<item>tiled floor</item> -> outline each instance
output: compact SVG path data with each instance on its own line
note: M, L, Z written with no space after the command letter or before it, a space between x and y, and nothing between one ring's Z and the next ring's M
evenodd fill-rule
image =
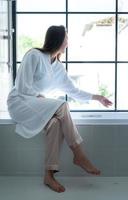
M43 185L43 182L41 177L17 177L1 176L0 179L0 200L51 200L49 199L56 200L109 200L127 200L128 198L128 177L58 177L58 180L66 187L66 191L63 193L57 193L51 190L47 187Z

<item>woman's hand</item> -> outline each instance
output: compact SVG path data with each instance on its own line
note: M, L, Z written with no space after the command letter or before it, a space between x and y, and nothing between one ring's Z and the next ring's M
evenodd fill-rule
M103 106L108 107L112 105L112 102L105 97L101 95L93 95L92 100L98 100Z

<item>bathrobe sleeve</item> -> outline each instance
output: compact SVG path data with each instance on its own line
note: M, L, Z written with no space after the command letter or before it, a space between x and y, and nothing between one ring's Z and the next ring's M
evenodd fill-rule
M62 65L61 78L61 85L60 83L61 90L71 97L79 101L80 102L84 102L88 100L91 100L92 99L92 95L94 94L89 93L79 89L79 88L76 87L72 80L68 75L66 71Z
M28 52L24 57L22 61L19 69L17 74L16 83L15 81L16 89L17 89L19 94L27 95L31 96L35 96L39 94L38 93L34 87L34 73L35 73L38 62L38 55L33 52Z

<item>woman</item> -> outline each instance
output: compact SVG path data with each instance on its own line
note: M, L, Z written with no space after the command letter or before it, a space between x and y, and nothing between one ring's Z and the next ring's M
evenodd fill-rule
M65 49L67 46L67 34L64 26L51 26L47 30L43 47L29 50L24 56L18 71L14 86L9 94L7 104L8 102L8 108L10 115L15 122L16 120L16 132L22 136L26 138L30 138L38 134L41 130L45 130L46 138L46 146L45 167L44 184L48 185L52 189L57 192L64 192L65 189L55 178L53 174L59 170L59 153L64 137L74 156L73 160L74 164L79 166L89 173L96 175L100 175L100 170L93 166L93 165L88 159L85 154L82 150L81 145L82 139L77 130L76 126L74 125L70 115L69 107L65 101L47 98L45 98L45 94L50 91L57 89L63 91L73 98L80 101L91 100L97 100L106 107L112 104L108 99L100 95L94 95L78 89L74 85L70 78L68 76L62 64L59 59L61 54L64 53Z

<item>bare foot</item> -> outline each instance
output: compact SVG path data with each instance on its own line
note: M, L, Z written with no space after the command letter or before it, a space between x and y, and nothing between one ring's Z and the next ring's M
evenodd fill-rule
M91 163L85 156L82 158L76 158L75 156L73 160L74 164L75 164L79 166L85 170L86 172L96 175L100 175L101 171L100 173L100 170L99 170L91 164Z
M44 180L44 184L51 188L53 190L59 193L66 191L65 190L65 188L52 176L54 175L47 174L46 176L45 174Z

